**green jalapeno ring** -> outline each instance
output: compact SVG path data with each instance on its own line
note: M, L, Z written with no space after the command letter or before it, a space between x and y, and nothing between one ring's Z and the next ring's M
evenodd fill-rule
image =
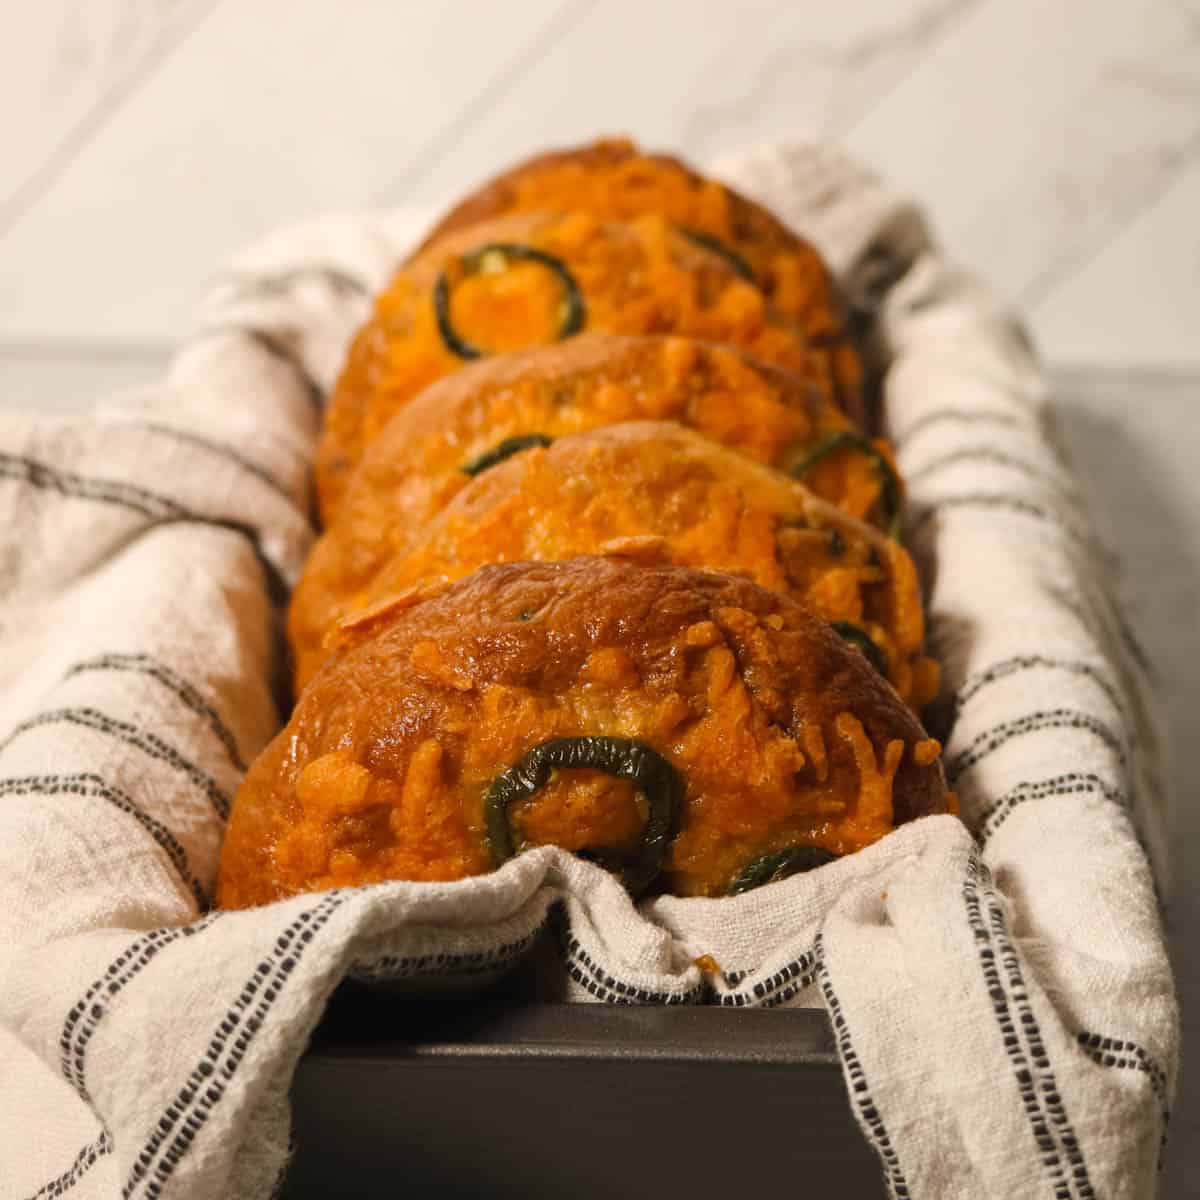
M562 315L556 340L562 340L580 331L585 324L586 308L581 289L564 262L550 253L524 243L487 243L463 256L459 260L467 274L493 270L490 264L499 261L501 271L512 261L533 261L549 269L557 278L563 290ZM433 291L435 314L439 332L447 348L460 358L475 359L488 356L491 352L476 346L462 337L454 330L450 313L451 287L444 271L439 273Z
M742 279L756 285L758 281L752 268L744 258L715 236L702 231L680 226L677 231L690 241L720 258Z
M551 446L553 439L544 433L531 433L506 438L489 450L468 461L459 468L461 473L474 477L521 451L537 447L543 448Z
M765 885L821 866L835 860L838 856L819 846L802 845L788 848L754 859L736 875L725 891L728 896L739 895Z
M880 675L887 679L888 671L888 664L885 652L869 635L863 628L851 622L838 620L830 623L835 632L845 640L860 649L869 662Z
M632 861L589 851L587 856L621 877L628 890L635 896L646 889L659 873L683 795L683 785L676 768L649 746L634 739L605 736L554 737L528 750L517 763L493 780L484 801L487 841L493 862L497 867L518 853L509 819L510 805L534 794L549 782L554 770L593 769L633 782L646 798L649 811L639 856Z
M902 492L900 481L892 464L864 435L851 430L838 430L822 442L799 463L792 467L790 474L799 481L820 462L842 448L853 447L866 455L880 476L881 488L878 505L885 532L892 538L899 538L902 514L901 498Z

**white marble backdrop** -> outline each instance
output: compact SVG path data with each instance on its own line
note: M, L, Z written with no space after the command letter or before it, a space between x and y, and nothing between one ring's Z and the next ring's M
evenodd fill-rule
M702 161L751 141L806 133L836 137L927 203L950 249L982 270L1026 313L1046 356L1054 362L1171 367L1200 364L1200 5L1196 0L844 0L822 5L784 0L507 0L37 0L0 0L0 385L52 404L91 378L119 383L145 375L186 329L206 276L233 250L272 225L319 209L443 199L521 153L607 131L629 131L650 145L678 149Z

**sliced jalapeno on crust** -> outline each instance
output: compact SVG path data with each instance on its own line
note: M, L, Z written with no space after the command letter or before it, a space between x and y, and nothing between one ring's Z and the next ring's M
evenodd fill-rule
M494 447L461 466L460 471L469 476L476 476L521 451L536 447L547 447L552 444L553 439L542 432L509 437L503 440Z
M754 272L746 260L716 237L702 231L684 227L678 227L678 232L695 244L721 258L738 276L751 283L757 283Z
M795 846L753 860L733 879L726 891L727 896L737 895L797 874L811 870L835 860L838 856L823 848L816 846Z
M512 262L529 261L540 264L556 276L563 293L557 339L562 340L580 331L585 323L586 309L582 293L575 279L563 261L543 250L522 243L489 243L461 257L459 261L466 275L504 271ZM435 314L440 335L448 349L461 358L470 359L485 357L491 352L464 339L454 329L450 312L452 287L444 271L438 274L433 293Z
M888 673L888 665L885 651L859 626L849 621L833 621L830 626L845 640L858 647L877 672L886 678Z
M551 739L532 748L513 766L499 775L490 787L485 800L486 833L492 858L497 867L518 852L509 818L509 810L513 803L533 795L547 784L556 770L593 769L634 783L646 799L649 811L638 856L632 860L598 852L586 855L620 876L630 892L636 895L645 889L659 873L683 794L683 784L676 769L652 748L634 739L605 736L578 736Z
M791 475L800 481L819 463L832 454L844 448L856 448L869 459L880 477L881 489L877 504L880 511L881 524L890 537L897 538L900 532L902 488L896 472L891 463L867 437L851 430L840 430L830 435L797 464L791 468Z

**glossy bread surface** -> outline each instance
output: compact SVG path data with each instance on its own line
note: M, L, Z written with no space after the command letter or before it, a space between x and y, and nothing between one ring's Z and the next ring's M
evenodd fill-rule
M937 666L920 655L924 630L916 572L904 548L869 527L849 519L796 482L673 423L643 421L603 427L521 450L473 478L438 515L414 531L407 553L392 556L362 593L342 596L340 613L352 624L359 612L461 576L492 562L557 560L595 553L635 562L661 562L740 574L804 602L827 621L848 622L869 642L864 649L882 656L882 667L903 698L919 708L937 693Z
M735 576L585 557L566 562L488 566L431 597L382 611L327 663L301 698L289 723L254 764L236 800L220 868L219 903L244 908L301 891L393 878L455 879L490 869L483 801L493 782L533 747L552 738L601 735L637 739L664 757L680 774L685 794L658 886L683 895L722 894L750 861L785 847L811 844L841 855L871 843L898 823L952 807L934 743L888 684L824 622L796 602ZM519 841L619 853L635 847L646 819L644 799L629 782L598 771L563 771L510 814Z
M331 526L315 544L289 609L289 633L298 679L302 685L320 663L323 638L349 597L365 594L386 562L404 552L412 540L473 478L463 469L510 438L537 435L553 438L636 419L672 420L759 461L787 470L833 434L851 429L847 418L824 398L813 380L757 361L729 348L679 337L585 334L557 344L472 363L426 389L394 417L367 450ZM862 453L845 449L827 457L803 477L807 487L855 518L874 515L882 486L879 473ZM886 443L876 438L878 452L891 455Z

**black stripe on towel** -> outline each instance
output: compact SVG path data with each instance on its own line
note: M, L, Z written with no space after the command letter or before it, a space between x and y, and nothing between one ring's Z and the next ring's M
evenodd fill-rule
M232 519L193 513L172 499L136 486L117 481L95 479L56 469L36 460L0 452L0 477L24 483L42 491L54 491L68 498L103 503L125 508L149 519L155 526L173 524L194 524L234 532L247 539L266 575L269 595L274 603L284 603L290 590L282 575L264 549L257 531L252 525Z
M69 1011L59 1038L60 1064L64 1078L73 1085L84 1100L90 1102L86 1081L86 1049L116 996L149 964L160 951L177 941L188 938L208 928L222 915L215 911L201 920L185 926L153 929L133 940L120 955L110 963L104 974L92 983L80 1001Z
M185 508L170 498L124 482L91 478L57 469L33 459L0 452L0 477L24 483L42 491L53 491L70 498L96 501L126 508L154 521L182 519L190 516Z
M144 431L192 446L226 459L292 504L296 502L291 490L264 468L227 443L212 439L192 431L151 421L122 419L118 424L114 424L111 428Z
M959 409L941 409L926 413L895 437L896 446L905 445L914 437L930 428L943 424L950 424L974 426L987 425L1023 430L1032 434L1036 433L1036 425L1028 418L1005 412L990 412L966 411Z
M1087 1031L1077 1033L1077 1042L1085 1054L1101 1067L1136 1071L1146 1074L1159 1106L1161 1125L1158 1167L1162 1169L1164 1152L1166 1147L1171 1113L1168 1098L1168 1087L1166 1074L1153 1057L1141 1046L1131 1040L1105 1036Z
M157 522L158 526L173 524L195 524L211 528L224 530L238 534L247 540L264 574L268 598L276 606L285 604L290 596L290 586L263 546L257 530L251 525L236 520L211 516L190 515L183 517Z
M1078 1043L1091 1058L1101 1066L1136 1070L1146 1073L1157 1096L1165 1108L1167 1101L1167 1075L1154 1058L1141 1046L1129 1040L1106 1036L1082 1030L1077 1035Z
M722 1006L741 1008L752 1005L760 1007L773 1007L784 1003L815 982L818 969L816 949L802 953L779 968L768 977L755 983L748 991L731 991L719 995L718 1003ZM726 975L726 982L733 986L746 977L745 971Z
M197 715L205 718L214 734L225 749L233 765L244 774L248 768L239 751L236 740L216 709L205 701L200 691L173 669L145 654L108 653L77 663L66 672L64 679L87 672L118 671L141 673L153 679L169 690L187 707Z
M221 1099L287 982L316 935L353 892L337 891L326 894L315 906L299 914L277 937L270 952L259 964L213 1032L207 1049L163 1114L136 1159L123 1189L123 1197L127 1200L144 1180L144 1196L156 1200Z
M934 517L945 511L955 509L1001 510L1032 518L1063 534L1072 541L1094 553L1102 553L1091 534L1068 524L1055 512L1019 497L997 493L966 493L941 497L922 506L914 513L909 525L910 531L914 535Z
M991 884L989 873L974 851L968 861L962 892L968 923L977 946L983 978L993 1005L1003 1047L1014 1073L1018 1093L1056 1200L1094 1200L1094 1194L1080 1147L1070 1123L1026 989L1017 953L1007 934L1003 912Z
M983 845L992 837L1017 807L1026 802L1057 796L1094 794L1122 807L1127 807L1127 801L1119 790L1093 773L1071 772L1043 780L1022 782L1005 793L981 814L976 833L977 840Z
M206 889L193 872L185 849L168 828L136 804L127 794L108 784L99 776L91 773L80 773L68 775L48 775L0 779L0 796L46 796L75 795L102 799L134 818L163 850L196 901L199 912L207 909L209 901Z
M1013 675L1033 670L1056 670L1087 677L1102 690L1114 708L1127 721L1127 708L1117 687L1106 672L1091 662L1054 658L1038 655L1024 655L1002 660L969 677L956 693L955 699L960 708L988 686Z
M103 1130L97 1138L80 1149L71 1167L54 1179L45 1184L29 1197L29 1200L53 1200L66 1194L99 1160L113 1151L114 1146L113 1141L107 1130Z
M1048 729L1075 729L1091 734L1111 749L1123 767L1127 761L1124 742L1111 727L1089 713L1064 708L1036 712L1007 721L982 732L974 737L968 747L947 764L947 775L953 781L995 751L1015 739Z
M613 1004L659 1004L667 1007L697 1002L705 991L703 983L685 992L677 992L648 989L616 979L593 960L564 922L562 936L567 968L573 979L598 999Z
M445 974L465 977L488 974L511 963L532 946L544 927L540 925L528 933L513 941L483 951L464 953L444 953L414 956L384 955L376 958L356 961L350 969L349 975L365 982L373 982L408 978L416 976Z
M1044 465L1008 452L988 447L962 448L932 459L918 469L908 472L907 479L910 488L919 480L924 479L950 467L964 463L986 463L1014 470L1064 496L1070 495L1064 487L1064 480L1068 478L1061 470L1056 471ZM1076 503L1075 498L1071 496L1071 502Z
M280 338L256 327L231 323L209 327L196 337L196 341L219 336L234 336L246 339L269 357L293 370L307 391L311 403L318 414L322 413L326 399L325 391L304 362L301 355Z
M217 281L218 285L225 284L243 293L286 297L297 284L312 279L323 281L334 291L346 292L359 296L369 296L373 290L368 283L356 275L341 267L326 263L315 262L273 272L229 271Z
M817 975L833 1027L835 1038L847 1079L850 1097L882 1162L889 1193L894 1200L911 1200L911 1194L882 1117L871 1095L865 1071L854 1048L845 1015L840 1002L834 991L824 957L822 935L818 933L814 946L817 962Z
M137 749L152 759L163 762L184 775L200 790L204 792L217 814L224 820L228 818L231 803L230 798L212 778L161 738L130 723L110 717L92 708L81 707L54 710L41 713L18 724L0 746L0 753L8 748L17 737L38 727L63 723L85 728L116 739Z
M110 984L116 984L113 995L123 986L115 983L128 965L140 959L142 967L152 958L160 941L170 941L179 936L179 931L157 928L137 937L111 962L103 975L92 983L79 1001L69 1010L59 1037L60 1067L64 1078L73 1085L83 1098L87 1098L82 1059L75 1052L75 1041L78 1028L89 1011L96 996ZM92 1014L97 1020L103 1014L98 1011Z

